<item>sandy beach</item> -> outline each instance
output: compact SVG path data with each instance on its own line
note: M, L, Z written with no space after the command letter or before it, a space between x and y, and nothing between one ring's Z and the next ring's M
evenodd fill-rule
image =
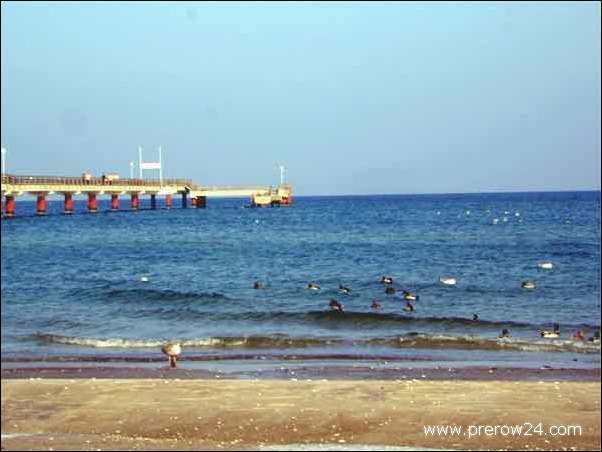
M2 450L74 450L141 449L152 450L235 449L248 450L283 445L310 445L353 449L358 445L445 449L600 450L600 382L534 381L444 381L398 380L346 381L126 379L32 379L2 379ZM524 425L541 423L544 433L552 426L581 426L581 432L558 436L533 434L509 435L466 434L469 426ZM425 435L425 425L456 425L464 428L461 435Z

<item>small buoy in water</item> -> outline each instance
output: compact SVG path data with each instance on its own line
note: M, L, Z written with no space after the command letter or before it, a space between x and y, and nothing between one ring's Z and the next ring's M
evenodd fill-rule
M307 288L307 289L314 290L319 290L321 289L320 285L319 285L315 283L308 283Z
M140 281L143 282L147 282L149 281L148 277L143 276L143 277L140 278Z
M536 288L536 285L534 281L524 281L520 284L522 288L532 290Z
M499 219L498 218L494 218L492 222L493 224L497 224L499 223Z
M555 266L554 265L551 261L545 261L538 263L538 267L544 269L551 269Z
M457 279L454 277L440 277L439 280L442 284L449 285L456 285L457 283Z

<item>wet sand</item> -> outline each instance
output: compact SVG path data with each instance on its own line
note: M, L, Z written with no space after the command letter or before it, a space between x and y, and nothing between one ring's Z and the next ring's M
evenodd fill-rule
M566 381L599 382L601 378L601 370L592 368L575 369L544 367L546 368L492 367L457 367L437 366L428 368L420 367L392 367L380 366L378 362L372 365L340 364L315 365L306 362L301 365L292 366L284 361L276 365L261 369L256 365L240 367L236 370L225 368L189 368L182 366L175 369L164 367L105 366L95 363L91 366L71 365L54 366L50 365L22 367L22 363L16 363L16 367L2 367L1 372L2 379L57 378L79 379L83 378L112 379L153 379L176 378L184 380L193 379L267 379L274 380L307 379L320 380L324 379L335 380L405 380L412 379L443 380L510 381Z
M57 450L140 449L151 450L238 449L247 450L288 444L335 445L353 450L360 444L442 449L600 450L600 382L572 381L478 381L409 379L405 380L300 380L144 379L9 379L2 377L2 446L4 450L50 449ZM578 425L583 429L580 436L502 436L425 436L424 425L516 425L542 423L545 430L552 425Z

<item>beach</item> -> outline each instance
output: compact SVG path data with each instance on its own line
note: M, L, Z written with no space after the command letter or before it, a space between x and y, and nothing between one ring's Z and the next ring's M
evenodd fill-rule
M7 379L2 378L2 450L132 450L136 449L155 450L254 450L287 445L291 448L338 448L351 450L362 447L387 446L391 449L408 448L445 449L600 450L600 382L586 381L407 380L241 380L158 378ZM544 434L507 434L487 435L484 430L467 437L468 426L513 426L526 424L541 425ZM424 427L437 426L462 426L462 435L426 435ZM551 426L579 426L581 430L554 437L548 432Z

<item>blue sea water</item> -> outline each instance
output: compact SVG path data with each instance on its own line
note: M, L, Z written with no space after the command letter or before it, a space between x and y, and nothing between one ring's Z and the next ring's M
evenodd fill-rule
M245 209L246 199L209 200L207 209L181 209L129 212L124 202L123 212L86 214L84 201L76 202L76 215L63 217L61 200L51 201L47 217L34 217L35 203L17 200L17 219L1 221L1 348L3 361L62 359L90 360L125 357L136 359L161 357L159 346L166 341L181 341L188 356L238 356L242 354L359 359L381 358L437 363L448 361L477 364L503 361L515 365L551 362L564 366L600 367L600 343L571 341L570 336L579 328L589 336L600 330L600 192L536 193L319 197L297 197L292 208ZM404 311L405 302L400 295L385 295L382 275L393 276L395 289L406 289L420 296L414 312ZM556 322L562 331L560 339L542 339L539 329L551 329ZM344 305L344 313L332 312L327 304L334 297ZM457 286L440 284L439 276L456 276ZM536 281L536 290L521 289L523 280ZM540 269L537 264L547 259L555 264L553 269ZM511 339L497 339L503 328L510 329ZM351 288L350 296L338 292L339 284ZM384 308L375 311L370 304L376 297ZM321 291L307 290L308 282L319 283ZM254 290L254 281L265 282L265 289ZM103 200L101 210L109 210L108 201Z

